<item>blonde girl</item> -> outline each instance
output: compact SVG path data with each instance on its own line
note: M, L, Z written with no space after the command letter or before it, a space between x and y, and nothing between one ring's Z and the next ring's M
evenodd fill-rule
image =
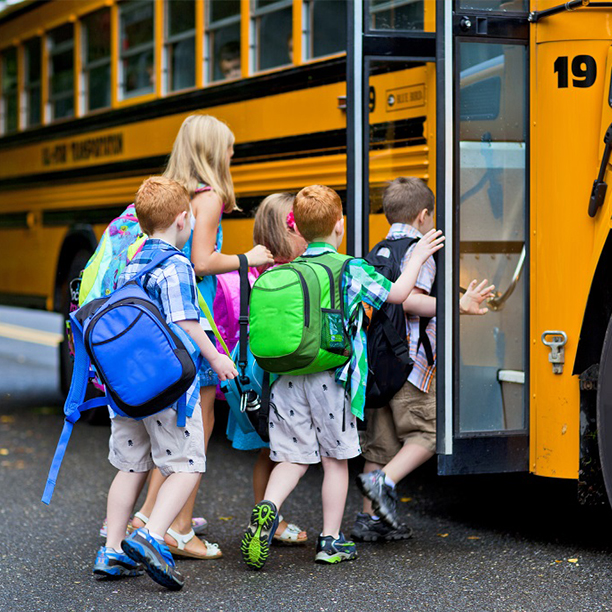
M185 119L177 135L164 176L176 180L186 188L191 198L193 234L184 249L194 265L196 275L203 278L197 285L212 313L216 284L216 274L237 270L239 266L239 256L221 254L222 238L221 218L223 213L229 213L237 209L230 169L230 161L233 155L234 135L226 124L211 116L203 115L191 115ZM165 538L173 553L179 548L182 555L201 559L218 558L221 554L218 546L196 538L192 530L192 514L197 491L197 487ZM204 362L200 371L200 395L206 447L213 429L215 389L219 380L208 363ZM262 245L257 245L246 254L250 266L265 266L273 263L273 257L268 248ZM146 501L138 515L147 517L163 478L156 470L151 479ZM203 315L201 321L202 327L212 336L210 325ZM141 527L141 519L136 515L134 527Z
M270 250L274 258L274 265L290 262L303 253L307 245L306 241L297 233L292 211L295 195L288 193L277 193L266 197L257 209L254 222L253 239L254 244L262 244ZM245 434L238 425L231 411L228 416L227 436L232 442L232 446L239 450L260 450L253 471L253 488L255 503L262 501L271 472L275 464L269 457L269 447L255 431ZM281 517L274 539L287 544L301 544L307 542L307 533L293 524L289 524ZM266 264L258 269L261 273L270 266Z

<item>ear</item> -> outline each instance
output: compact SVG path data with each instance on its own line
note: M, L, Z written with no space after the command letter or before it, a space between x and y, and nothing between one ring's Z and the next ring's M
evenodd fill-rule
M341 216L334 226L334 232L339 235L343 234L344 230L344 218L345 217Z
M175 221L177 225L178 231L182 231L186 225L187 211L182 211L182 212L178 214L176 219Z
M423 208L417 216L417 221L419 225L423 225L424 224L426 219L429 214L429 212L427 208Z

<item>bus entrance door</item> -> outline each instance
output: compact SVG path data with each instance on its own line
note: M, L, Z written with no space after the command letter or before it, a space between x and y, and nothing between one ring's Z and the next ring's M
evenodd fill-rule
M528 25L525 12L504 14L505 6L522 12L522 2L504 3L487 2L487 11L478 10L484 3L464 1L454 3L457 11L451 12L449 2L438 13L438 157L438 225L447 235L447 245L439 259L438 348L438 472L452 474L527 471L529 455L528 428L528 296L529 248L526 240L528 219ZM483 316L460 315L459 303L462 294L472 279L485 280L496 286L496 297L488 303L489 312Z

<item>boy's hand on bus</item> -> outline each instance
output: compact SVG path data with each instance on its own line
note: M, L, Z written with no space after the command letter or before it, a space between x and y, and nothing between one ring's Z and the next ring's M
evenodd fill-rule
M217 353L217 355L210 363L211 367L217 374L222 382L223 381L232 379L236 377L238 373L235 365L231 359L225 355Z
M266 265L270 265L274 264L274 258L271 252L268 248L263 245L256 245L255 247L246 253L247 260L250 267L257 267Z
M477 280L473 279L464 294L461 298L459 304L460 314L483 315L488 312L488 308L480 306L484 301L495 296L495 285L486 286L487 280L485 278L481 283L477 285Z
M442 234L441 230L432 229L421 238L416 245L411 256L412 258L416 257L420 262L422 264L433 254L444 246L445 237Z

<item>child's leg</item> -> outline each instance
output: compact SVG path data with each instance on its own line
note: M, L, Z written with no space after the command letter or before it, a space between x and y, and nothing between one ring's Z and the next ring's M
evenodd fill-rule
M259 453L253 469L253 484L254 500L257 504L265 498L265 491L271 474L276 464L270 458L270 452L268 448L262 448Z
M108 520L106 547L114 548L117 552L121 550L121 542L125 537L128 521L137 498L147 477L148 472L130 472L118 471L118 472L109 490L107 504L107 522Z
M265 492L265 499L273 502L276 506L278 510L289 495L295 488L308 469L308 464L301 464L285 462L281 462L276 465L271 474Z
M204 431L205 450L208 451L208 445L214 426L215 417L214 416L214 403L216 390L216 386L204 386L200 388L200 398Z
M329 457L322 457L322 462L324 473L322 489L323 515L323 526L322 535L338 538L344 513L348 489L349 474L347 459L340 460Z
M150 472L150 478L148 483L146 497L144 502L140 509L140 513L147 517L149 517L152 511L159 490L165 480L165 478L157 468ZM140 519L136 518L134 520L134 527L138 528L145 526Z
M177 472L168 476L160 489L147 526L150 533L156 536L163 536L187 501L200 480L201 474L197 473Z

